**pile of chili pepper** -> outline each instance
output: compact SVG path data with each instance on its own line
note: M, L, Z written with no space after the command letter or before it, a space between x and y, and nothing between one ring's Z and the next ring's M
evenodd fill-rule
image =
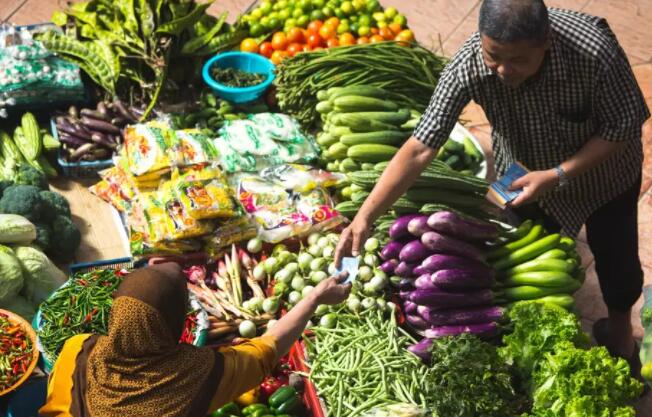
M108 333L108 320L114 294L127 271L122 270L106 269L74 274L66 286L62 287L41 305L41 323L38 330L38 335L46 357L50 362L54 363L66 340L71 337L80 334L88 333L104 335Z
M195 334L197 327L197 321L198 311L192 311L187 314L182 335L180 339L180 343L193 344L195 340Z
M23 375L27 370L33 358L33 346L31 341L25 332L21 325L11 322L6 314L0 313L0 391L7 389L14 385Z

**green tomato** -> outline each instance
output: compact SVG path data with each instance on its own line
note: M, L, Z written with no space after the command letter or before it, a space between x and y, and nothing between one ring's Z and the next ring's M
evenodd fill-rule
M262 24L258 23L256 23L251 26L250 31L251 36L256 37L261 36L265 31L265 29ZM267 19L266 17L262 19Z
M357 15L353 15L349 17L349 20L352 22L357 22L359 18Z
M374 20L378 22L382 21L386 21L386 17L384 13L382 12L374 12L372 16Z
M404 15L400 14L398 15L396 15L393 19L393 23L399 24L403 27L405 27L407 23L407 19Z
M279 11L279 19L285 22L286 21L291 17L291 11L288 9L281 9L283 10Z
M341 19L345 17L346 16L344 12L343 12L341 8L336 8L334 14L335 12L335 16Z
M286 0L280 0L276 3L278 6L280 11L281 10L286 9L288 6L288 1Z
M342 34L350 31L351 27L349 25L344 23L340 23L338 26L337 31L337 33L341 35Z
M299 19L303 14L303 10L299 8L295 8L292 13L292 17L296 19Z
M388 7L385 11L384 13L388 20L389 19L392 19L399 14L396 8L392 7Z
M297 25L304 28L309 24L310 20L310 16L306 15L302 15L297 21Z
M367 0L366 7L367 14L368 13L372 13L377 11L381 9L380 3L376 0Z
M350 26L349 31L354 34L355 34L358 32L359 28L360 27L358 22L353 22Z
M312 4L310 0L299 0L298 5L299 3L299 7L301 7L304 11L308 11L312 9Z
M255 16L253 13L245 16L245 20L251 25L258 22L260 18L260 16Z
M270 18L269 21L269 25L268 29L275 29L280 27L281 25L281 21L277 18Z
M334 14L334 12L332 8L330 7L324 7L322 10L322 12L325 18L329 18L333 16Z
M353 0L352 2L354 9L358 12L364 9L365 7L365 1L363 0Z
M261 3L260 8L263 13L263 14L267 15L268 14L272 11L272 4L270 1L266 0Z
M383 28L388 26L388 23L385 21L379 21L381 22L377 22L377 27L380 28L378 29Z
M272 12L267 16L271 19L278 19L279 17L279 13L274 11L275 12Z
M270 20L269 17L265 16L260 19L260 24L263 29L263 30L270 27L269 24ZM257 36L253 34L252 32L252 36Z
M297 24L296 19L292 18L290 18L285 21L285 25L286 31L297 26Z
M316 9L311 12L310 17L311 20L322 20L324 19L324 15L322 11L320 9Z
M320 9L324 7L326 2L324 1L326 0L312 0L312 5L314 8L318 8Z
M341 7L340 7L343 13L347 15L351 15L354 11L354 8L352 3L350 2L352 1L346 1L342 3Z
M372 22L372 19L370 15L364 14L362 15L360 15L358 19L358 22L360 26L370 26Z
M369 35L371 31L369 26L360 26L357 32L359 36L367 36Z

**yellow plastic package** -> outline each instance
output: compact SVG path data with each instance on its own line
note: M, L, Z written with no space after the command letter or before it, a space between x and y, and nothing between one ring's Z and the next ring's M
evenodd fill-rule
M179 200L188 214L197 219L226 218L235 216L236 212L236 204L232 196L232 193L221 172L217 167L203 167L203 168L189 171L181 175L174 171L170 185L174 192L174 197Z
M125 129L124 140L126 154L130 172L136 176L141 176L148 173L155 173L169 168L172 164L167 151L176 143L175 132L168 125L155 121L142 124L130 125Z
M173 158L177 166L187 166L199 164L203 164L217 162L219 158L219 154L217 150L210 139L204 135L197 129L189 129L176 131L176 142L174 143L173 150L175 154Z

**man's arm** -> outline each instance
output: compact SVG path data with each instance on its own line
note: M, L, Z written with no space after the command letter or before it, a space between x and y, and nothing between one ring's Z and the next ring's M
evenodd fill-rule
M560 165L569 179L575 178L589 171L600 164L619 151L626 144L623 142L617 142L594 137L587 142L577 153ZM556 187L559 182L559 178L554 168L542 171L533 171L513 182L511 189L515 190L522 188L522 192L510 205L516 207L524 205L535 201L543 195Z

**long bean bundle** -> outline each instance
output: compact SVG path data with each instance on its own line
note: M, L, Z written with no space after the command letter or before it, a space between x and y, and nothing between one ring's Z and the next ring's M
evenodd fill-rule
M108 319L113 300L113 294L121 282L124 275L120 270L106 269L77 274L71 277L67 285L58 290L54 295L43 303L41 307L41 325L38 331L39 339L47 359L54 363L66 340L71 337L82 333L107 334L108 330Z
M392 100L398 104L423 112L427 106L445 63L445 59L418 45L406 46L396 42L375 43L335 48L322 51L298 54L294 57L284 60L277 70L277 77L275 81L278 102L282 110L293 115L305 125L310 125L319 118L315 108L317 103L316 92L330 88L362 84L375 86L385 89L393 95Z
M345 416L352 417L359 416L371 410L393 404L402 403L412 404L422 408L427 409L431 386L422 382L430 379L431 370L422 364L420 360L405 349L408 344L413 343L413 339L398 326L394 317L390 319L384 318L380 312L369 312L359 316L342 313L338 314L337 325L331 329L320 327L313 328L315 339L306 339L311 371L310 378L315 384L318 392L326 402L328 416L335 417Z

